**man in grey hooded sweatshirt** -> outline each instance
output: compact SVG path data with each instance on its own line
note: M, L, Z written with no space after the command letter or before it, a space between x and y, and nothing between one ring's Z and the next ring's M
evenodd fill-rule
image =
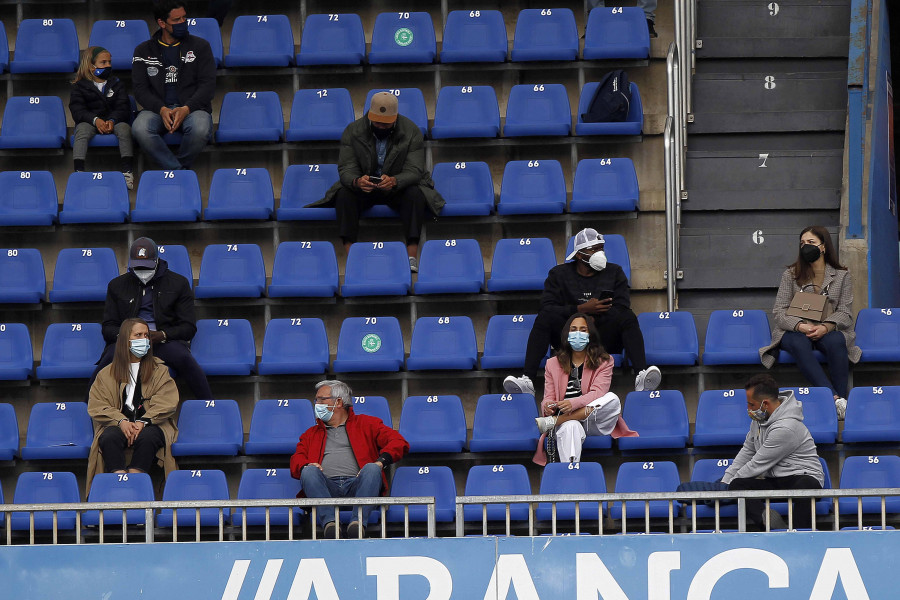
M770 375L762 374L751 377L745 386L748 412L752 422L742 448L724 474L722 482L729 485L729 490L771 490L822 489L824 482L824 474L812 436L803 422L802 403L795 398L792 391L779 392L778 385ZM810 528L812 521L810 500L794 500L793 523L794 528ZM764 529L766 517L765 501L761 499L748 499L746 505L748 517L757 525ZM769 510L770 529L786 529L786 523L777 512Z

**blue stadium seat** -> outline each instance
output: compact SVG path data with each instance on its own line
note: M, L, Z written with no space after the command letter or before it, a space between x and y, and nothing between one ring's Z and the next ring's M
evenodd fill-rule
M250 322L245 319L199 319L196 324L198 329L191 343L191 353L207 375L249 375L255 370L256 354L256 347Z
M77 503L82 500L75 475L70 472L24 472L19 474L14 493L13 504ZM60 531L74 530L76 523L75 511L62 510L56 513L56 528ZM52 511L35 511L34 516L34 530L52 530L54 526L54 516ZM8 526L15 531L30 530L30 514L26 512L13 512Z
M579 36L573 11L567 8L554 8L550 9L524 9L518 13L511 57L512 61L576 60L578 54Z
M477 62L505 62L508 50L507 30L502 14L499 10L453 10L448 13L443 33L440 61L444 63Z
M615 493L670 492L674 492L680 483L678 469L674 462L667 461L643 462L623 462L618 470L615 488ZM645 518L645 501L625 501L625 514L627 519ZM654 518L667 518L669 513L668 502L663 500L649 501L649 517ZM622 502L615 502L609 506L609 516L614 519L622 519ZM673 507L675 517L679 516L681 506L676 502Z
M19 432L15 409L12 404L6 403L0 403L0 460L5 461L13 460L19 453Z
M236 499L294 499L300 491L301 487L300 481L292 477L288 468L257 468L245 470L241 476ZM246 525L251 526L266 526L266 507L247 507L246 509L236 508L232 510L232 523L236 526L242 526L246 514ZM287 526L291 519L296 527L300 523L300 516L303 509L286 507L269 507L269 525Z
M383 295L404 295L410 292L411 284L411 276L406 246L403 242L359 242L351 245L346 261L344 283L341 288L341 295L345 297Z
M580 95L575 130L575 135L640 135L642 130L643 116L642 102L638 87L633 81L630 85L631 97L628 113L624 121L616 122L595 122L587 123L583 121L582 116L587 110L600 82L590 82L585 84Z
M895 362L900 361L900 308L864 308L859 310L855 328L857 345L862 351L861 362Z
M625 400L622 416L632 429L639 432L639 437L622 437L618 439L619 449L623 451L654 449L682 449L686 447L689 436L689 422L683 394L677 390L660 390L651 392L629 392Z
M526 468L520 464L506 464L504 465L476 465L470 468L466 481L465 496L490 496L531 495L531 485ZM487 504L486 517L488 521L506 521L506 504ZM464 522L481 522L484 514L482 505L475 505L464 506ZM510 521L523 521L528 519L528 504L510 504L509 509L509 515Z
M480 246L475 239L455 239L453 240L428 240L421 246L418 278L415 284L415 294L466 293L478 294L484 286L484 269Z
M176 470L171 472L166 479L162 501L225 500L230 500L227 481L223 470L205 469L203 470ZM162 527L174 527L174 512L177 510L177 523L179 527L195 527L198 509L188 508L183 509L162 509L156 523ZM199 512L201 526L219 526L219 508L201 508ZM222 517L226 525L230 518L231 508L223 508Z
M502 239L498 241L493 253L491 275L487 282L487 288L489 292L531 290L542 290L549 270L557 265L555 253L550 238L519 238L515 239Z
M260 399L254 407L249 430L248 439L244 444L244 452L248 455L273 454L292 455L295 451L300 435L315 424L315 419L310 401L306 399Z
M190 34L205 39L210 45L211 49L217 68L222 68L224 60L224 51L221 33L221 29L218 22L215 18L196 18L192 17L187 19Z
M454 453L461 452L465 449L467 433L465 416L460 398L455 395L442 395L438 396L408 396L403 403L398 429L400 433L409 443L411 453L428 452L445 452Z
M233 297L260 297L265 289L265 268L261 251L259 245L242 243L243 244L214 244L206 247L202 257L198 283L195 289L195 297L200 298Z
M603 234L605 245L605 251L608 261L619 265L623 270L628 280L630 281L631 269L630 256L624 236L620 234ZM574 247L574 235L568 239L565 256L569 256L572 252Z
M2 171L0 175L0 189L4 189L4 194L0 195L0 226L49 226L57 221L58 201L56 186L50 171Z
M122 223L126 221L130 207L128 191L123 174L117 171L112 172L72 172L68 179L62 209L59 213L59 222L63 224L92 223Z
M421 317L416 319L410 343L410 352L407 361L407 370L445 369L450 370L470 370L475 367L477 359L477 344L472 320L467 316Z
M9 64L10 73L73 73L79 65L79 42L75 25L72 19L64 18L39 18L37 19L25 19L20 22L17 33L14 59Z
M295 220L307 221L318 220L333 220L337 217L334 207L320 207L306 208L307 205L323 198L330 187L339 180L337 164L296 164L289 166L285 172L282 187L279 207L276 212L278 221Z
M323 241L280 242L276 251L272 272L272 279L267 291L270 297L333 297L337 292L339 279L336 255L332 243Z
M187 249L184 245L168 244L162 244L157 247L160 258L167 261L168 270L172 271L183 276L187 279L190 286L193 287L193 272L190 257Z
M735 310L714 310L710 315L706 332L702 363L708 365L759 364L759 348L767 346L771 340L768 319L765 311L739 309Z
M639 209L639 187L634 165L630 158L606 158L604 159L583 159L578 162L573 183L572 200L569 208L572 213L603 211L634 211Z
M845 459L841 469L840 482L840 490L867 488L900 488L900 457L890 454L875 456L850 456ZM859 510L859 503L857 498L850 497L839 500L839 515L857 515ZM862 513L867 514L882 514L881 497L863 497L862 502ZM885 497L885 512L889 515L900 512L900 496Z
M0 250L0 303L22 303L35 304L43 301L46 291L46 285L43 261L39 250L32 248L5 248Z
M237 456L243 444L243 427L240 414L240 408L235 400L219 399L215 400L182 400L178 420L178 439L171 446L172 456L199 456L203 455L228 456Z
M76 378L89 378L95 369L96 363L101 356L106 345L103 339L100 323L50 323L44 336L41 364L36 368L36 376L40 379Z
M517 451L533 451L537 444L539 434L534 421L538 414L534 397L529 394L487 394L479 397L476 406L472 431L472 438L469 444L470 452Z
M900 386L873 386L871 387L856 387L851 389L849 394L842 437L843 443L871 442L900 442Z
M353 403L353 408L355 413L378 417L383 423L389 427L393 428L393 421L389 405L387 399L382 396L375 396L368 395L364 396L354 396Z
M367 94L364 109L364 114L368 114L371 104L371 99L376 93L383 92L388 92L394 94L398 100L398 107L399 113L413 121L419 128L423 136L427 136L428 126L428 118L426 106L423 93L419 88L378 88L370 90Z
M453 522L455 517L456 487L452 470L447 466L430 466L426 467L406 466L401 466L396 468L391 484L391 497L398 497L433 496L435 500L435 521L440 522ZM405 514L404 506L398 505L393 505L388 507L386 514L386 522L404 522ZM425 506L409 506L409 522L427 522L427 510Z
M446 203L441 212L441 216L486 216L492 214L494 207L494 188L490 169L486 162L480 161L473 162L448 162L435 164L432 174L435 189L440 192Z
M370 64L399 63L433 63L436 55L436 44L434 28L431 16L426 12L395 12L378 13L374 26L368 59Z
M685 365L692 366L698 364L699 352L699 343L693 316L689 311L675 311L673 312L660 312L642 313L638 315L638 320L644 340L647 364L658 365Z
M532 136L568 136L571 132L572 120L571 109L565 86L561 84L519 84L512 87L508 96L506 119L503 130L504 137Z
M41 148L62 148L66 141L66 118L61 98L57 96L16 96L8 99L5 105L0 133L0 149Z
M21 450L21 457L26 460L45 459L82 459L87 458L94 437L93 424L87 410L87 402L38 402L33 405L29 418L25 444Z
M726 458L715 458L697 459L693 467L690 482L713 482L720 481L732 460L734 456ZM737 503L727 504L720 503L719 510L720 518L733 518L738 515ZM697 506L697 518L715 518L715 508L698 501ZM683 505L686 517L691 518L693 513L691 504L688 502ZM744 397L744 419L746 422L746 401Z
M295 61L298 66L319 65L358 65L365 60L365 37L362 22L359 15L354 13L340 13L336 14L312 14L307 17L303 28L300 49Z
M0 323L0 380L6 381L13 380L26 380L33 374L33 355L30 332L24 323Z
M394 317L350 317L343 321L339 337L336 358L333 365L333 370L338 373L368 371L398 371L404 365L404 346L399 321Z
M599 7L590 11L586 27L583 55L584 60L629 59L648 59L650 49L650 39L644 11L639 7L620 7Z
M110 248L63 248L58 255L54 271L53 288L49 293L49 302L105 301L108 282L120 274L114 251Z
M268 168L224 168L215 170L212 178L207 206L203 216L205 220L220 220L235 219L254 220L258 219L267 220L271 218L274 212L274 192Z
M821 387L783 387L780 391L793 390L796 399L802 403L803 421L817 445L833 444L837 442L838 422L833 395L829 388Z
M215 136L216 141L220 143L239 142L278 142L282 140L284 132L284 126L281 102L276 91L253 91L249 92L227 92L221 104L219 123Z
M9 46L5 28L5 26L2 26L2 22L0 22L0 73L7 71L9 67Z
M155 502L155 493L150 476L146 473L99 473L94 476L87 501L94 503L123 502ZM126 511L127 526L146 524L146 511L142 509L130 509ZM119 525L123 523L123 510L103 510L103 517L104 526ZM100 522L100 510L83 512L82 523L88 526L98 526Z
M497 212L502 215L515 214L560 214L564 212L566 204L566 187L561 165L558 160L515 160L507 163L504 170Z
M481 364L482 369L503 369L520 368L524 365L525 349L530 332L533 326L536 315L494 315L489 320L485 335L484 348Z
M286 15L273 15L244 15L236 17L231 31L229 53L225 56L224 63L226 67L256 67L260 66L277 67L287 67L294 63L294 40L290 22Z
M494 138L500 134L500 116L496 93L493 86L463 85L461 86L446 86L441 88L436 102L434 121L431 131L432 139L459 138Z
M743 389L730 389L728 390L704 390L700 395L696 411L695 428L693 439L693 447L726 446L738 446L742 445L749 430L750 422L747 416L746 395Z
M117 70L131 70L133 57L136 46L150 38L150 32L145 20L100 20L93 22L87 47L98 46L108 49L112 58L112 69Z
M201 211L201 193L196 173L192 170L176 170L172 171L153 170L142 173L137 189L135 207L131 214L131 221L136 222L189 221L198 221Z
M292 103L289 126L285 134L285 140L289 142L324 140L340 140L344 129L356 119L349 91L345 88L329 88L327 89L301 89L295 93Z
M324 323L320 318L274 318L269 321L266 327L259 367L259 375L323 373L327 370L329 363L329 346Z
M542 471L539 494L596 494L607 493L604 473L601 464L594 462L582 462L578 463L548 463ZM598 521L601 509L599 502L579 502L579 512L578 516L580 520ZM572 502L556 503L556 520L576 520L576 503ZM552 503L540 503L535 510L535 517L540 520L551 520L553 513Z

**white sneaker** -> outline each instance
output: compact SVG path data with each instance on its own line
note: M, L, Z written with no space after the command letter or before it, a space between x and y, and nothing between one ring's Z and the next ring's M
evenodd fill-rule
M522 393L534 395L535 391L534 386L530 378L523 374L521 377L508 376L503 382L503 387L506 392L511 394L516 393Z
M661 373L657 366L649 366L637 374L635 381L635 391L653 391L657 389L661 382Z
M134 177L132 172L123 172L124 180L125 178L126 185L129 190L134 190Z
M547 416L545 417L541 417L535 418L536 423L540 432L545 434L550 432L555 426L557 421L557 416Z
M845 417L846 410L847 404L847 400L839 397L835 399L835 406L838 420L842 421Z
M416 257L409 257L409 261L410 271L413 273L418 273L418 262Z

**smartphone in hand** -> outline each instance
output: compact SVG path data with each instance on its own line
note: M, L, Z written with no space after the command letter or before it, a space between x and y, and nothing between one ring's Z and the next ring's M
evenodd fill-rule
M368 178L370 183L374 184L376 185L381 183L382 181L382 177L380 176L369 176Z
M603 301L608 299L611 300L614 296L614 291L610 290L602 290L599 295L599 300Z

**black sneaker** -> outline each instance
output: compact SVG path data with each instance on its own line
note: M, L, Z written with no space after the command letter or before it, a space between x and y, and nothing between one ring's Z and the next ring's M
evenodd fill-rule
M649 19L647 19L647 21L648 31L651 38L658 38L658 34L655 29L654 22L653 20Z

